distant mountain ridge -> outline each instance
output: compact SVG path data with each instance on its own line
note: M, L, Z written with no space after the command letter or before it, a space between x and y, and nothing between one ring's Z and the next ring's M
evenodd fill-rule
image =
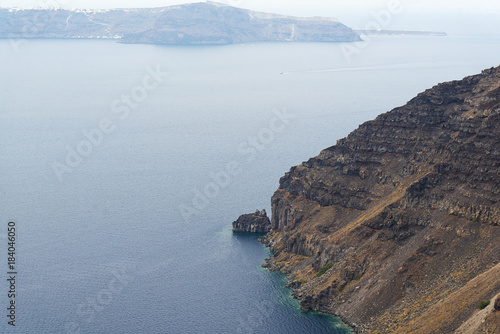
M53 9L0 9L0 38L106 38L117 39L126 43L185 44L225 44L255 42L351 42L361 40L357 33L334 18L302 18L251 11L214 2L202 2L157 8L97 10L77 9L73 10Z

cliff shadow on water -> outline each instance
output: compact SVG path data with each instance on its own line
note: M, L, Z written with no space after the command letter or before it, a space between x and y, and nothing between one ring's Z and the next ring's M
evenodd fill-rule
M267 296L263 299L254 300L252 297L248 302L252 304L253 313L249 315L242 332L249 332L256 331L267 322L272 322L273 331L284 334L292 332L298 328L302 328L302 332L314 334L351 334L351 329L338 318L334 316L313 311L304 312L300 307L300 303L291 296L292 289L286 275L277 271L270 271L262 266L264 259L273 255L269 248L261 243L264 233L239 232L233 232L232 238L239 246L235 248L241 253L241 261L254 265L254 270L247 274L261 281L260 287L261 291L255 292L255 296ZM240 288L245 290L245 284Z

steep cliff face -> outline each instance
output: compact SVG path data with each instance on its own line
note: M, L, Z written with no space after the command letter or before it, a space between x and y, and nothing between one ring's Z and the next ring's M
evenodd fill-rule
M462 80L440 84L420 94L406 104L363 124L348 136L301 165L293 167L280 181L280 186L272 198L272 231L266 237L274 254L265 266L288 274L303 309L321 311L341 316L359 332L388 333L451 333L472 316L481 300L493 298L500 289L500 66Z

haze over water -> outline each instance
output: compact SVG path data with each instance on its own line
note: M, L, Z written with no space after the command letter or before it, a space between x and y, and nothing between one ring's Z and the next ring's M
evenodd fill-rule
M1 210L0 243L6 245L7 221L15 221L18 228L18 317L15 331L3 319L0 325L1 333L65 333L77 328L83 333L347 333L336 318L311 313L303 314L290 296L283 275L266 271L259 266L270 253L251 236L233 236L229 225L241 214L264 208L270 213L269 201L283 173L345 136L363 122L403 104L418 93L438 83L478 73L485 68L498 65L500 38L442 37L380 37L347 61L339 44L251 44L224 46L182 47L119 44L112 41L30 40L15 53L7 40L0 41L0 125L2 156L0 167ZM59 180L53 168L54 162L66 165L67 154L87 139L84 134L100 128L102 119L110 120L114 130L103 134L98 144ZM156 68L169 74L124 116L122 96L132 94ZM7 305L5 280L0 281L0 306ZM182 216L181 208L190 210Z

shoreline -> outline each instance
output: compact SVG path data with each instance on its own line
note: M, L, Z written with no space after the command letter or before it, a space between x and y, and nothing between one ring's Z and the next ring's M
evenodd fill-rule
M280 273L284 275L288 283L283 286L292 290L289 297L299 302L300 309L302 313L313 312L337 318L343 326L347 329L349 329L351 334L361 334L358 330L358 326L352 323L339 314L318 310L311 310L307 311L303 310L301 304L302 300L295 297L294 292L297 290L291 285L292 283L289 278L290 274L282 272L279 268L270 266L266 266L274 257L274 253L271 248L269 244L269 240L267 238L268 232L258 237L257 241L266 247L267 250L271 253L270 257L264 259L264 262L261 267L271 272L276 272ZM240 231L235 233L241 233Z

